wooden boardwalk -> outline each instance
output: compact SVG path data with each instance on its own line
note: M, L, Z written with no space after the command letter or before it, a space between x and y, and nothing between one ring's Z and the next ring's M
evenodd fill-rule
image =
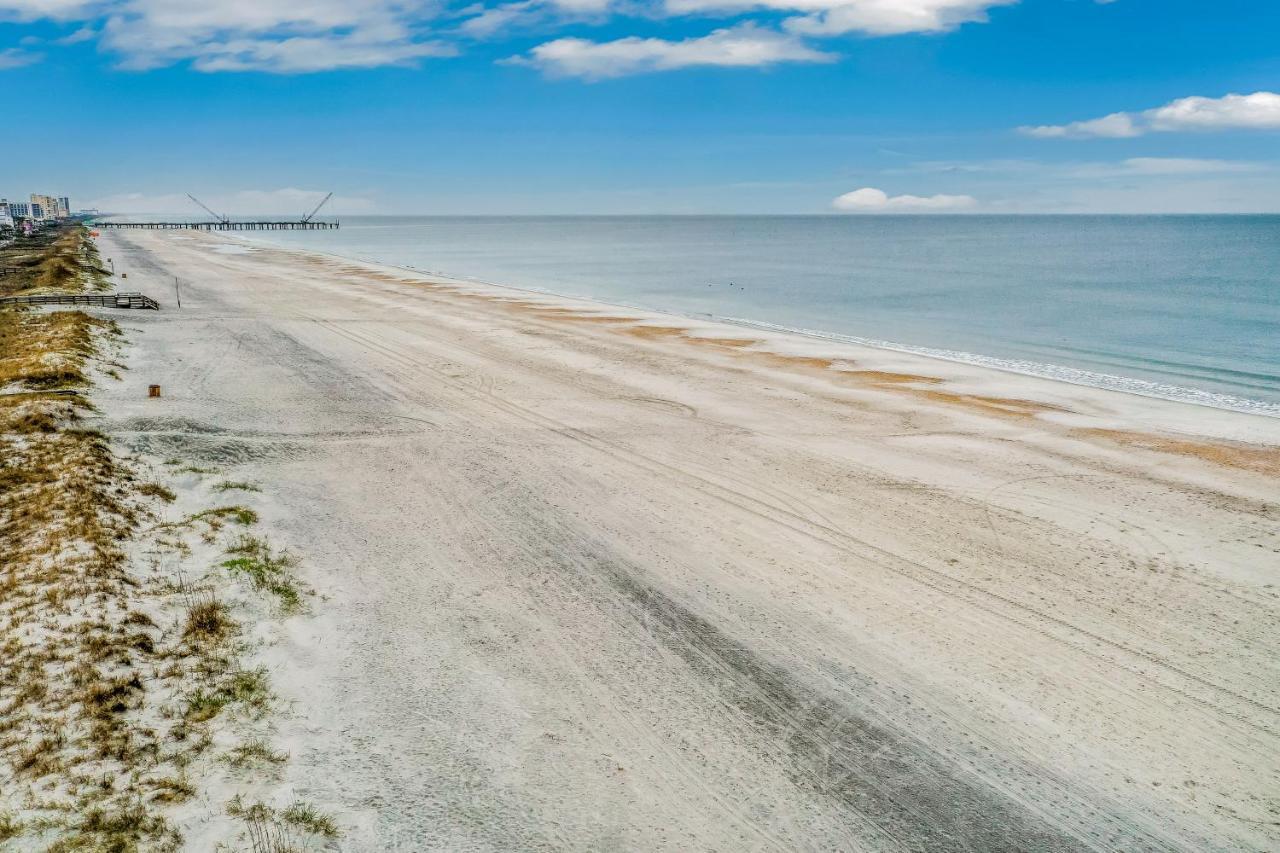
M129 309L147 309L158 310L160 306L155 300L138 292L120 292L104 294L56 293L19 296L0 297L0 305L26 304L31 305L56 304L66 304Z

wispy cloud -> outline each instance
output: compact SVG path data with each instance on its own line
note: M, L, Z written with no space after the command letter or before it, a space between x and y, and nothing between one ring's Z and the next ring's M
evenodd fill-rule
M90 41L98 36L98 32L93 28L89 26L84 26L65 36L56 40L55 43L59 45L72 45Z
M268 190L251 189L219 194L202 195L202 200L218 212L229 216L252 215L304 214L320 202L327 194L323 191L289 187ZM177 214L200 218L208 218L186 195L177 193L165 194L153 194L141 192L123 192L93 199L88 202L88 206L115 213ZM375 208L373 201L366 197L335 195L326 207L326 211L349 215L374 212Z
M1081 161L1048 162L1026 159L1001 159L970 161L921 161L904 168L885 169L883 174L905 174L918 173L941 174L959 174L977 177L988 176L1006 176L1079 178L1214 174L1271 171L1277 170L1277 165L1270 162L1203 158L1137 157L1114 161Z
M0 21L8 20L29 21L44 19L63 20L80 20L93 13L94 9L104 4L100 0L0 0Z
M104 28L102 46L122 56L122 67L143 70L188 61L199 71L264 71L278 73L300 73L340 68L358 68L411 63L423 57L449 55L454 49L438 41L419 37L408 5L394 0L223 0L217 3L194 3L187 0L127 0L114 6Z
M1025 126L1018 129L1020 133L1039 138L1130 138L1153 132L1251 130L1280 129L1280 94L1260 91L1249 95L1231 94L1218 98L1194 96L1178 99L1160 107L1139 112L1117 112L1100 118L1059 125Z
M0 70L6 70L26 66L38 62L43 58L42 54L15 48L0 50Z
M1181 175L1218 174L1232 172L1249 172L1264 171L1271 168L1268 164L1256 162L1198 158L1174 158L1141 157L1125 159L1119 166L1125 174L1146 175Z
M579 38L564 38L538 45L526 56L514 58L507 62L535 66L551 76L576 77L592 80L634 74L700 66L758 67L784 63L817 63L834 61L837 56L813 49L792 36L747 24L718 30L706 36L674 41L652 38L631 37L605 42L596 42Z
M970 209L977 206L977 200L970 195L952 195L940 194L924 197L912 195L905 195L890 196L879 188L865 187L839 196L832 201L832 206L838 210L851 212L951 212Z

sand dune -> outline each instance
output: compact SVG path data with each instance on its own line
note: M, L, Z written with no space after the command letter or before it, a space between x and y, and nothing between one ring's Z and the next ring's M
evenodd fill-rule
M1276 482L1280 421L1132 397L918 358L417 276L409 272L270 248L229 254L218 235L106 234L103 249L134 287L165 301L179 276L183 306L124 317L134 344L126 383L103 394L101 426L131 448L210 461L266 484L277 500L263 519L305 559L303 572L325 599L265 654L295 712L281 725L294 760L286 784L339 814L349 850L628 849L863 849L868 850L1273 849L1280 844L1280 493ZM166 390L159 402L139 392L154 381Z

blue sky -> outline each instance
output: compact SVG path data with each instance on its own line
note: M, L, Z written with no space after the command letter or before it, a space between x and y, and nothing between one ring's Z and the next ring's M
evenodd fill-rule
M333 189L336 213L515 213L1120 212L1280 212L1280 3L1264 0L741 0L527 0L457 3L405 0L0 0L0 82L11 149L0 171L0 194L69 193L75 203L125 211L189 211L188 191L231 213L292 212Z

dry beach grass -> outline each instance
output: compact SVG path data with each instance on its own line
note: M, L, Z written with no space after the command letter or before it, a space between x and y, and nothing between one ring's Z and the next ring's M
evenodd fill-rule
M104 435L85 426L93 382L116 372L123 344L116 324L75 311L0 310L0 645L0 844L7 850L177 850L183 838L170 811L202 793L217 738L231 736L237 729L216 719L232 712L249 718L265 715L273 700L261 670L245 668L246 648L239 638L246 611L221 603L204 573L187 578L182 560L195 543L216 543L227 526L244 529L256 520L251 509L219 506L165 521L166 505L177 498L170 487L145 479L146 460L123 457ZM78 290L99 285L96 255L83 227L15 249L31 272L21 289Z

